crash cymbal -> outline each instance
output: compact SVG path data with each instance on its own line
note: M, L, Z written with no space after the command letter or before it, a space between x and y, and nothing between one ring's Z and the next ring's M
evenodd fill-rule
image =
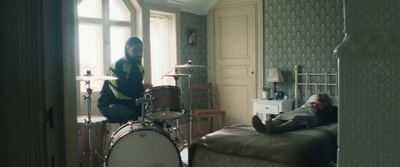
M208 66L200 65L186 64L181 64L183 65L177 65L173 67L175 68L208 68Z
M187 76L190 74L185 74L178 73L174 74L167 74L163 76L174 77L180 77Z
M78 81L99 81L110 80L114 80L118 79L117 77L107 76L99 76L89 75L86 75L82 76L77 76L76 79Z

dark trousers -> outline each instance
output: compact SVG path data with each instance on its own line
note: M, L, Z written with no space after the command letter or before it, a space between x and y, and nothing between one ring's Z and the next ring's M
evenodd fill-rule
M137 111L127 106L120 104L111 104L106 107L100 109L101 114L107 118L109 123L118 123L123 124L131 120L133 121L137 120L140 115L141 115L141 111Z
M127 106L120 104L111 104L106 107L100 109L100 111L102 114L102 115L106 117L108 122L111 123L117 123L121 124L121 125L126 123L129 121L134 121L138 120L138 117L141 116L141 110L135 110ZM162 128L163 128L163 122L152 122L158 125Z

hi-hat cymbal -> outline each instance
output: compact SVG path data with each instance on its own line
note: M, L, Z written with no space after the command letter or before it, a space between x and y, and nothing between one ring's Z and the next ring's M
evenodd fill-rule
M181 64L183 65L177 65L173 67L175 68L206 68L209 66L200 65L186 64Z
M89 75L86 75L82 76L77 76L76 79L78 81L98 81L111 80L115 80L119 79L117 77L109 76L99 76Z
M182 77L187 76L190 74L185 74L178 73L174 74L167 74L163 76L174 77Z

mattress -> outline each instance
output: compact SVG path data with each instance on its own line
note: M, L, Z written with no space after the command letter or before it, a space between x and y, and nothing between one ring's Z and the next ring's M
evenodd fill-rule
M321 167L328 166L328 162L336 162L337 138L337 124L334 123L329 125L317 127L309 129L301 129L294 131L276 134L267 134L259 133L250 125L235 125L226 127L213 133L208 134L192 144L189 149L189 165L194 167L201 166L230 166L246 166L244 167L261 166L292 167Z

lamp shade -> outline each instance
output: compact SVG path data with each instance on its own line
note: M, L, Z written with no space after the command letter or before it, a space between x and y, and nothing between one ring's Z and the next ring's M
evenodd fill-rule
M280 82L284 82L284 78L283 77L280 69L278 68L270 68L269 70L269 74L267 80L267 82L273 83Z

